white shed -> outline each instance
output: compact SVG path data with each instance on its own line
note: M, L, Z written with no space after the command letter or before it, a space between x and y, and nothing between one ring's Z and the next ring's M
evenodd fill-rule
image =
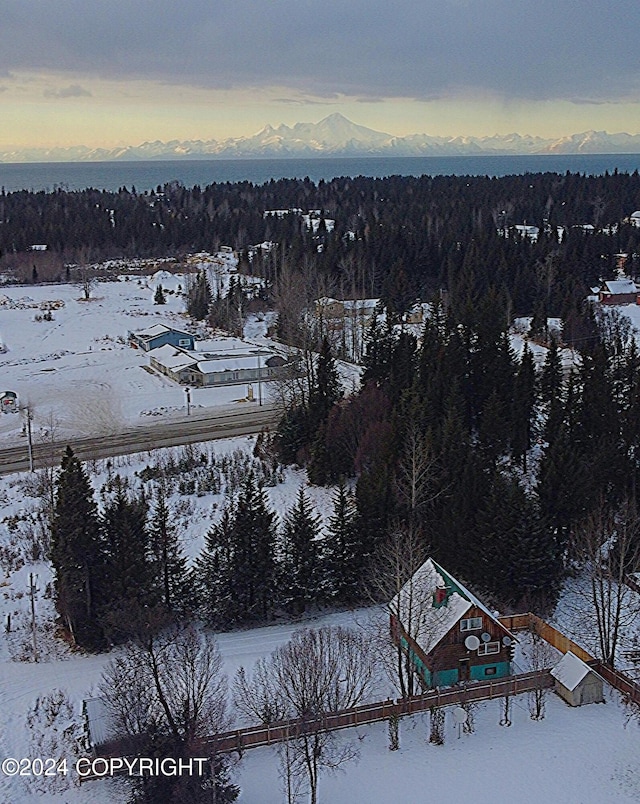
M591 703L599 703L604 702L603 687L603 678L584 662L569 650L553 669L552 667L551 674L555 680L555 691L568 703L572 706L579 706Z

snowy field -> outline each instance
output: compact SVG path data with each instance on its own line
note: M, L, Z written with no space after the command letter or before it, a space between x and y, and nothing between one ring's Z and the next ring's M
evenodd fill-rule
M540 804L544 802L562 802L566 804L605 804L609 802L637 802L640 798L640 728L634 723L625 726L625 713L613 693L609 693L605 704L572 709L553 694L549 694L545 719L536 723L529 718L525 695L514 700L512 725L507 728L499 725L500 705L497 701L484 703L475 713L475 733L458 737L458 727L447 712L445 745L435 746L428 742L429 727L428 715L417 715L401 722L400 751L389 752L386 724L358 728L350 737L359 744L361 761L347 765L335 775L320 777L319 799L327 804L426 804L444 800L458 803L491 804ZM239 778L242 791L240 801L244 804L277 804L284 802L277 770L277 755L271 747L245 752Z
M179 289L184 287L185 277L162 271L159 279L121 276L120 281L100 282L93 287L90 300L84 300L80 289L73 285L0 287L0 367L0 391L11 390L17 392L22 405L28 404L33 408L35 432L54 429L57 436L114 432L125 427L186 413L185 389L167 378L148 371L149 354L127 346L127 332L144 329L161 322L180 329L195 330L184 311L185 303ZM247 385L235 385L222 388L198 388L191 391L193 409L235 405L246 400ZM20 415L0 415L0 444L17 443L23 423ZM252 319L247 325L247 334L264 341L265 323ZM153 299L158 281L168 291L165 305L154 304ZM52 321L42 320L46 307L52 303L61 305L51 311ZM269 382L263 384L265 400L269 400ZM199 337L212 337L201 325ZM220 348L229 341L220 337Z

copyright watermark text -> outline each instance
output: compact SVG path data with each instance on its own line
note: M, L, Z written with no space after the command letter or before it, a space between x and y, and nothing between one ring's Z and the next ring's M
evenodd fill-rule
M118 775L139 776L163 776L167 777L203 775L206 765L210 760L206 758L189 758L185 759L136 757L132 758L121 757L97 758L81 757L70 762L66 759L46 758L19 758L7 757L0 764L0 772L6 776L37 777L42 778L62 776L73 774L82 779L104 778Z

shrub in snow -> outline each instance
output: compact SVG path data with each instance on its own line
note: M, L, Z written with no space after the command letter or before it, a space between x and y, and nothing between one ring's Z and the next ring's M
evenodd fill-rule
M66 759L68 773L57 773L53 776L35 775L26 778L31 789L47 794L60 793L78 783L78 776L71 771L78 757L86 755L84 730L79 719L76 715L67 693L59 689L53 689L50 693L38 697L35 703L29 711L26 720L27 732L30 736L30 749L28 753L31 757L51 758L61 761Z

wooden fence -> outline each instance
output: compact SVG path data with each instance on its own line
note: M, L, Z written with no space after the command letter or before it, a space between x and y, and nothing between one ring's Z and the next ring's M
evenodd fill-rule
M625 698L640 706L640 686L625 674L606 665L597 659L592 664L593 668L612 686L622 693Z
M535 633L562 653L569 651L587 663L595 660L593 656L580 646L548 623L532 613L513 615L498 618L501 623L511 631L517 632L526 630Z
M563 653L570 651L592 667L598 673L603 677L605 681L620 692L630 701L640 706L640 685L624 673L611 667L596 659L585 650L552 626L532 613L513 615L499 618L500 622L511 631L521 631L525 630L534 631L550 644Z
M407 716L434 708L500 698L554 687L554 680L548 668L485 682L473 682L432 691L404 699L388 700L358 706L351 709L304 719L293 719L268 725L260 725L228 731L204 739L203 743L213 756L216 752L225 753L274 744L294 737L319 731L333 731ZM559 631L532 613L499 617L500 622L511 631L532 631L563 653L570 651L589 664L611 685L636 704L640 705L640 686L624 674L605 665ZM115 743L103 746L99 756L120 756L122 752Z
M278 743L297 735L348 728L414 714L431 708L499 698L552 687L554 682L548 670L540 670L489 682L471 683L456 687L435 690L405 699L389 700L364 705L314 718L294 719L266 726L262 725L225 732L204 740L213 752L231 752Z
M271 745L301 734L322 730L337 730L387 720L393 717L401 717L439 707L510 696L554 686L554 680L548 669L511 676L504 679L434 690L424 694L404 699L390 700L363 705L351 709L304 720L295 719L266 726L261 725L225 732L207 739L206 744L214 751L224 752L239 751L250 748ZM569 651L592 666L607 682L632 701L640 705L640 686L622 672L612 669L596 659L579 645L548 623L532 613L525 613L498 618L507 629L514 632L525 631L534 632L562 653Z

